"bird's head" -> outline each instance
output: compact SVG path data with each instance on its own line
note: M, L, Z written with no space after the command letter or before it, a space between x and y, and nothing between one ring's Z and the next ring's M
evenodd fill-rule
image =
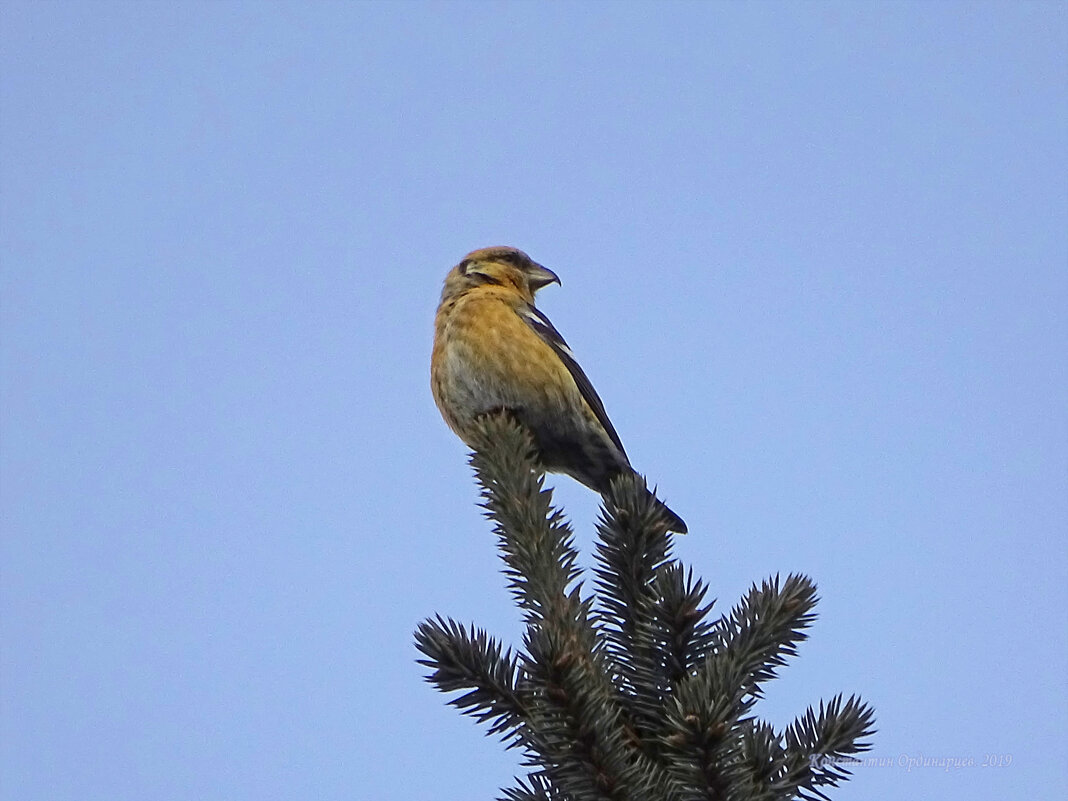
M485 248L473 251L451 270L446 278L442 299L455 296L478 286L495 285L515 290L528 302L533 303L534 292L551 283L560 283L558 276L550 270L535 262L524 252L513 247L499 246Z

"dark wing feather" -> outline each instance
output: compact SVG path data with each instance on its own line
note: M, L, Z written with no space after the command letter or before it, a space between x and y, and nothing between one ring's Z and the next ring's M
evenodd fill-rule
M520 310L520 315L542 340L551 347L567 368L576 384L582 396L613 443L626 458L626 454L620 439L607 415L603 404L586 375L575 359L568 345L546 316L534 307L529 305Z

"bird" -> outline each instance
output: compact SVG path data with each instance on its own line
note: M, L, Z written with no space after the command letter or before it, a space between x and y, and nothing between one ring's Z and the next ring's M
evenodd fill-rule
M561 284L558 275L515 247L495 246L472 251L447 273L435 319L435 330L431 361L431 385L433 397L446 424L470 447L475 448L475 422L484 414L505 410L531 432L540 463L547 471L566 474L604 496L615 476L636 473L601 400L561 334L535 305L535 293L552 283ZM668 531L686 534L687 526L675 512L656 499Z

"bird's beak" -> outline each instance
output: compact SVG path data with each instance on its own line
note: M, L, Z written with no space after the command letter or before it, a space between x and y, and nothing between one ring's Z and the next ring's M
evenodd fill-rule
M532 263L527 271L529 283L532 290L535 291L551 283L556 283L560 285L560 279L554 272L536 263Z

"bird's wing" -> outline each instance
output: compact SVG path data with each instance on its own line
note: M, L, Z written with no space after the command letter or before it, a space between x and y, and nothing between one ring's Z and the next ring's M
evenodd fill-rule
M528 304L519 309L519 313L522 318L546 344L550 346L566 367L576 384L582 396L613 443L626 458L626 454L619 437L609 419L603 404L589 380L575 359L567 343L546 316L534 307Z

